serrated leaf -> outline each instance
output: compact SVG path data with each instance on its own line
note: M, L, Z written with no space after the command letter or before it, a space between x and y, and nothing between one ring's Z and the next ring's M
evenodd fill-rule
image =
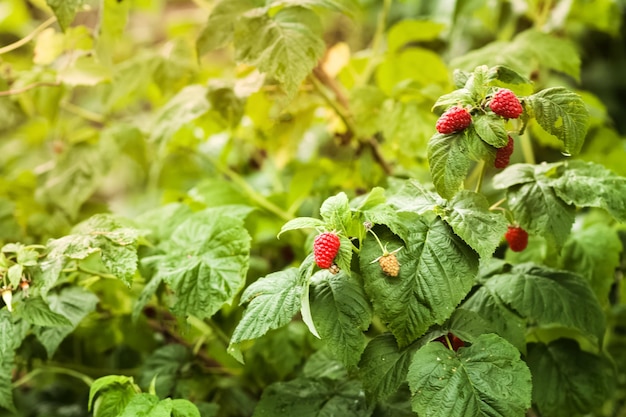
M367 393L371 395L377 400L381 400L395 393L402 384L406 381L406 377L413 354L421 345L413 344L401 349L399 348L395 338L391 333L384 333L377 336L368 343L362 355L359 365L360 375Z
M195 120L207 112L211 107L206 95L207 91L207 87L202 85L189 85L184 88L173 97L162 107L156 111L153 117L149 132L150 132L149 140L161 144L168 142L171 137L184 126Z
M93 382L90 388L88 403L88 409L91 410L93 405L94 400L98 394L105 395L112 391L125 392L129 393L131 396L137 392L139 392L137 386L135 385L132 377L117 375L111 375L99 378ZM124 408L124 404L120 404L120 411Z
M486 334L478 337L471 346L462 348L456 353L439 343L430 343L416 352L410 365L407 378L413 395L412 400L413 410L420 415L436 417L459 416L479 416L522 417L531 404L531 375L527 366L520 358L519 352L505 340L494 334Z
M170 239L161 244L165 255L162 255L157 267L157 276L161 277L171 288L175 295L173 309L178 315L194 315L200 318L210 317L226 303L230 303L244 285L249 262L250 237L241 220L228 216L221 215L213 209L207 209L192 216L175 229Z
M539 344L531 344L528 349L527 362L533 376L533 402L537 404L539 412L543 415L554 417L568 417L576 415L586 415L599 408L610 396L615 384L615 377L612 364L608 360L581 350L575 341L567 339L559 339L547 345Z
M599 300L607 307L609 301L609 295L612 287L615 282L615 270L620 266L620 255L623 249L621 241L616 230L605 224L598 223L572 234L564 246L561 255L560 266L564 269L577 273L587 278Z
M321 220L316 218L306 217L299 217L289 221L282 226L280 231L277 237L278 237L285 232L304 228L321 228L325 223Z
M199 411L197 406L191 402L185 399L174 399L171 401L172 411L172 417L201 417L200 411Z
M573 155L579 153L585 138L589 124L589 114L586 105L580 96L563 87L553 87L541 91L526 98L532 109L533 114L540 126L547 132L555 136L564 143L564 152Z
M505 217L489 210L490 205L488 201L482 194L478 194L467 190L463 190L457 194L448 203L443 206L440 214L443 220L450 225L456 234L460 237L482 257L490 257L499 245L504 234L506 232L508 223Z
M9 282L13 288L17 288L18 287L22 277L24 268L23 269L23 265L19 264L13 264L7 271L7 277L9 281Z
M66 30L72 22L77 12L83 4L85 0L46 0L47 5L52 9L62 29Z
M320 379L325 378L338 381L348 379L348 371L344 365L326 348L322 348L310 356L305 365L302 371L303 376L310 379Z
M241 297L241 303L249 303L241 320L233 332L230 343L234 344L246 340L254 339L264 335L267 331L281 327L287 324L300 309L303 290L297 268L291 268L284 271L276 272L259 279L246 288Z
M556 270L528 263L514 266L509 272L496 275L487 280L484 284L488 291L496 295L499 299L522 317L539 326L559 326L579 331L597 345L602 341L605 329L605 320L602 308L586 280L580 276L567 271Z
M488 75L488 79L499 85L501 83L505 85L520 86L517 90L519 92L521 87L526 92L530 93L532 90L531 81L516 71L503 65L498 65L489 69Z
M483 141L497 148L501 148L507 145L508 141L508 135L504 125L502 118L496 115L488 114L482 115L481 114L473 116L472 120L474 129Z
M131 316L133 321L136 322L142 313L143 309L148 303L157 291L160 285L163 281L163 276L159 276L154 277L145 285L134 304ZM161 258L157 258L157 260Z
M332 384L323 380L319 380L299 378L291 381L273 383L264 390L260 400L255 409L253 417L272 417L281 415L330 417L334 416L351 417L359 417L363 416L367 408L364 394L359 384L355 382L340 384Z
M452 106L458 105L462 106L471 105L474 103L473 93L468 89L464 88L460 88L450 93L445 94L440 96L432 107L432 111L438 114L442 113Z
M255 66L262 72L266 73L280 82L288 96L293 96L301 83L317 64L325 49L324 43L321 37L322 28L320 19L313 11L300 7L289 7L278 11L272 18L265 14L248 14L236 24L234 36L237 60Z
M399 277L388 277L382 271L379 264L370 262L381 255L381 251L375 239L365 239L360 253L361 269L365 284L365 288L373 303L374 309L396 337L400 346L405 346L423 334L432 324L441 324L450 317L454 309L470 290L478 269L478 255L463 241L453 233L452 229L439 218L429 221L406 212L406 220L410 225L406 247L395 254L401 266ZM379 227L375 230L382 242L390 248L396 248L404 246L402 241L387 230Z
M254 3L250 0L221 0L214 7L205 26L202 30L196 42L196 47L198 55L202 55L215 49L224 46L233 39L234 27L236 20L239 19L244 12L254 7Z
M518 34L515 39L515 43L519 49L526 49L532 52L538 61L542 66L562 72L573 77L578 81L580 78L580 72L581 60L576 46L572 40L567 38L559 38L553 35L536 30L531 29Z
M324 9L344 13L351 16L355 13L358 7L358 2L355 0L272 0L269 6L280 6L291 7L298 6L313 9Z
M137 224L151 232L149 238L153 244L168 239L176 228L191 216L193 212L189 206L179 203L171 203L141 214L136 220Z
M570 232L574 220L575 212L574 207L566 204L562 199L558 197L553 186L553 180L548 176L553 169L552 165L545 165L535 166L527 164L514 164L495 176L492 181L495 189L507 189L507 202L517 222L531 234L536 234L553 240L559 247L563 244Z
M13 318L12 314L7 309L0 309L0 363L13 356L13 350L18 347L18 341L15 340L16 333L14 329Z
M16 413L17 411L14 404L13 397L12 373L14 365L13 360L13 355L4 356L4 354L1 361L0 359L0 407Z
M160 402L157 396L145 393L142 393L134 395L118 417L171 417L171 400L167 399Z
M18 315L29 323L39 326L50 326L54 327L59 326L71 326L72 324L66 317L51 310L48 304L40 297L32 297L20 303L20 307L16 312Z
M463 184L471 164L471 161L469 157L465 134L462 132L450 135L436 134L432 136L428 144L428 158L430 170L433 182L438 193L444 198L449 199L453 197L459 190Z
M321 338L333 355L349 368L356 365L365 346L365 339L363 332L369 327L372 313L370 305L360 280L348 271L343 270L335 275L327 271L321 271L313 275L310 294L311 300L311 311L315 326Z
M320 209L320 214L324 221L328 230L331 231L340 231L346 234L351 226L351 211L349 201L347 196L343 191L335 196L327 198L323 203Z
M165 398L174 395L172 391L177 381L180 377L181 370L190 360L190 353L187 348L179 344L170 344L161 347L150 354L143 363L140 375L138 379L138 384L144 387L148 387L155 378L155 394L160 398Z
M565 162L565 170L559 178L555 180L552 184L556 193L565 203L575 205L579 207L595 207L605 209L617 220L621 222L626 222L626 178L616 175L599 164L574 160Z
M410 43L415 42L431 41L437 39L440 34L444 29L445 25L439 22L424 20L419 20L405 19L393 25L388 32L387 37L387 46L390 51L396 51L406 46Z

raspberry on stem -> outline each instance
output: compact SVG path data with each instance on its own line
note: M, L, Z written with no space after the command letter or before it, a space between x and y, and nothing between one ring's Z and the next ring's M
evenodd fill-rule
M520 252L526 249L528 242L528 233L524 229L519 226L509 225L506 233L505 234L505 238L507 241L511 250L515 252Z
M464 130L471 124L472 118L470 113L465 108L457 106L453 106L444 112L437 121L436 126L437 131L442 134L449 134Z
M506 168L509 164L510 160L510 156L512 155L514 148L514 141L513 139L509 134L508 139L508 144L501 148L498 148L496 154L494 164L495 168L500 169Z
M365 222L364 225L367 231L371 232L375 238L379 246L384 253L370 263L379 262L382 271L387 275L393 277L397 277L400 271L400 265L395 254L397 252L403 248L400 247L391 252L388 251L386 246L387 245L383 246L379 238L372 229L372 224L369 222Z
M313 248L314 250L314 256L316 264L321 268L326 269L331 267L338 252L340 247L340 240L338 235L333 232L324 232L315 237Z
M509 119L516 119L522 114L523 110L521 103L515 94L510 90L505 88L501 88L493 96L489 105L492 111L499 116Z

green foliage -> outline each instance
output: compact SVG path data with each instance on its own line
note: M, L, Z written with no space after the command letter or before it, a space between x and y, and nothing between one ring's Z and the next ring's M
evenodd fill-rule
M3 0L0 23L0 416L189 417L309 416L401 417L416 416L566 416L615 417L624 415L626 369L624 259L626 204L622 110L618 94L624 68L619 39L623 5L611 0L591 2L429 2L332 0L104 1ZM315 236L326 231L338 234L341 246L329 269L319 268L313 249ZM468 127L448 135L437 132L437 118L453 106L464 107L472 117ZM493 96L504 87L514 92L523 107L519 117L511 120L492 111ZM530 233L526 249L507 241L508 226L518 226ZM502 168L510 137L514 145L508 168Z

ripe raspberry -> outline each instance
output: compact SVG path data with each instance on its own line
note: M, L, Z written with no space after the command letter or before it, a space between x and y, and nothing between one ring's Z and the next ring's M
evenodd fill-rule
M505 238L507 241L511 250L517 252L523 251L527 247L528 241L528 233L522 228L518 226L513 226L509 225L506 233L505 234Z
M330 232L320 233L315 239L313 247L314 251L314 257L317 264L320 268L326 269L331 267L340 247L340 240L337 234Z
M495 168L501 169L506 168L509 164L510 160L510 156L512 155L514 148L514 141L512 137L508 135L508 143L504 147L497 149L497 151L494 164Z
M518 98L511 90L502 88L497 91L491 100L490 107L493 112L502 117L509 119L516 119L522 114L523 110L522 106Z
M470 113L464 108L457 106L453 106L443 113L438 120L436 124L436 128L439 133L448 134L464 130L471 124L472 119Z
M393 277L397 277L399 273L400 269L400 265L395 254L390 252L389 254L381 256L378 261L383 272L387 275Z

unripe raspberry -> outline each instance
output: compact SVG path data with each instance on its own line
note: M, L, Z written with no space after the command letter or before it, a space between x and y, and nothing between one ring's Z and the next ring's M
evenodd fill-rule
M516 119L522 114L523 110L522 106L518 98L511 90L503 88L497 91L491 100L490 107L493 112L502 117L509 119Z
M315 238L313 247L314 251L314 257L317 264L320 268L326 269L331 267L340 247L340 240L337 234L330 232L326 232L319 235Z
M528 242L528 234L522 227L509 225L506 233L505 234L505 238L507 241L511 250L515 252L519 252L524 250L527 246Z
M457 106L453 106L443 113L437 121L436 126L437 131L442 134L449 134L464 130L471 124L472 118L470 113L464 108Z
M380 257L378 261L382 271L387 275L393 277L397 277L399 273L400 269L400 265L395 254L394 253L390 253Z
M508 144L501 148L498 148L496 154L494 164L495 168L501 169L506 168L509 164L510 160L510 156L512 155L514 148L514 141L512 137L508 135Z

